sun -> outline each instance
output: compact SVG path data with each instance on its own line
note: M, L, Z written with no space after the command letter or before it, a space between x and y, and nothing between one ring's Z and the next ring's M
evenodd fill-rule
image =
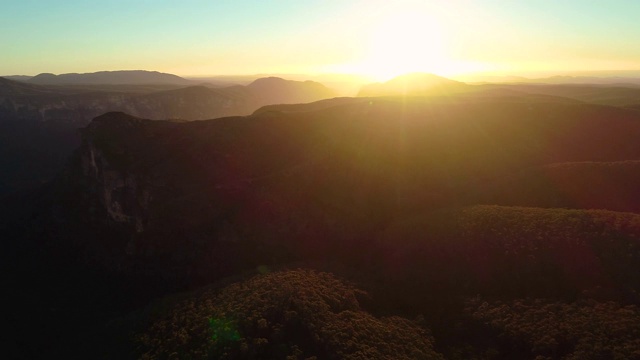
M365 71L375 78L382 79L405 73L425 71L430 72L438 72L447 66L447 59L444 35L441 27L436 20L420 13L404 12L391 15L380 21L370 34L369 47L369 53L362 65Z
M375 81L385 81L397 76L410 73L430 73L447 77L453 77L489 70L489 65L480 62L459 59L454 54L459 52L455 40L458 33L455 29L448 28L447 17L438 12L437 9L424 7L424 3L408 2L402 8L392 7L383 12L365 25L366 31L362 37L363 50L358 50L356 55L348 61L340 64L333 64L326 67L329 71L364 75Z
M403 11L387 14L382 17L374 24L369 32L367 52L360 60L347 65L346 70L367 75L377 81L383 81L402 74L418 72L432 73L444 76L455 75L476 70L473 64L466 63L450 58L448 35L445 28L438 18L421 9L404 9Z

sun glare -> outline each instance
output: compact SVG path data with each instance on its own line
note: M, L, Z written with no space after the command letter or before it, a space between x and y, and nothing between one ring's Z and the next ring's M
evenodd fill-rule
M446 28L437 17L432 15L424 9L416 7L409 9L405 9L384 15L372 25L367 41L367 49L360 59L347 64L329 67L329 70L366 75L375 81L385 81L399 75L417 72L423 72L432 73L443 76L453 76L473 72L486 70L482 64L450 58Z
M440 72L446 68L447 62L444 35L438 23L433 19L420 14L406 12L390 16L380 22L371 34L368 58L363 61L363 71L380 80L386 79L404 73L423 71Z

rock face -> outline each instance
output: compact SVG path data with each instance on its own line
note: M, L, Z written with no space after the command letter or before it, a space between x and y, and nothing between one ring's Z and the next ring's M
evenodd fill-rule
M336 106L310 104L311 112L298 107L280 112L277 106L250 116L191 122L148 121L117 112L97 117L83 132L83 142L65 180L68 198L56 202L69 204L66 225L81 224L94 227L91 234L117 230L117 234L78 242L90 260L110 271L139 274L177 283L205 281L239 270L291 260L347 257L366 261L368 246L391 222L447 206L506 201L527 205L525 198L515 199L496 184L518 172L555 163L586 161L612 162L640 158L640 116L635 112L616 108L579 104L460 97L439 99L336 100ZM623 197L631 194L622 191L614 196ZM616 200L602 206L616 206Z
M139 187L137 178L132 174L117 168L118 149L106 148L102 138L89 135L85 137L85 142L80 157L82 174L93 182L96 190L95 197L96 205L106 211L107 218L111 221L134 228L138 232L143 232L145 223L145 216L148 211L150 196L148 191ZM133 124L136 120L122 114L109 114L114 123L110 126L121 126L125 129ZM98 117L84 132L93 135L101 125L101 121L104 121L104 117ZM115 116L119 116L125 120L115 120Z

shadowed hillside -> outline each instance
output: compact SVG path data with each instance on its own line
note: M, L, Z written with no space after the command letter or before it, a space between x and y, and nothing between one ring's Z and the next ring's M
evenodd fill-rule
M82 144L55 182L30 198L15 197L6 212L14 224L0 224L11 241L5 254L8 263L12 306L19 308L8 320L20 340L43 318L38 334L57 333L37 342L53 356L75 349L89 355L105 347L105 353L122 352L118 358L137 358L142 352L153 358L164 358L173 352L233 357L288 356L328 358L402 356L410 359L418 346L426 357L441 354L446 358L530 358L537 355L563 359L589 351L588 338L609 345L605 353L634 354L635 348L622 333L636 330L616 315L623 306L640 304L638 214L582 208L587 207L634 211L636 164L640 156L640 112L541 95L468 93L464 95L335 99L304 105L268 106L250 115L189 122L145 120L120 112L104 113L82 129ZM261 273L291 265L336 273L355 282L372 296L361 296L332 280L309 272L276 273L231 285L223 290L183 296L184 303L174 303L134 315L133 323L121 318L107 327L97 327L166 293L191 289L239 274ZM569 329L548 339L537 335L554 319L537 314L548 309L534 301L555 306L570 317L552 324ZM575 329L584 313L594 313L604 334L590 335ZM541 316L533 328L519 318L522 313ZM505 309L521 299L534 302L529 308ZM41 352L21 340L17 351ZM346 309L333 310L334 298L346 301ZM134 345L129 336L134 327L142 335ZM533 208L529 206L565 206L577 209ZM216 92L197 87L182 91ZM234 312L242 320L221 317ZM494 203L529 207L477 205ZM284 319L278 314L296 311Z
M616 161L640 158L640 117L635 111L586 104L512 102L495 98L470 100L459 98L360 100L312 112L265 112L250 116L185 123L153 122L114 112L97 118L83 131L84 141L65 180L73 184L68 195L78 207L74 210L88 223L112 223L130 234L118 241L108 240L109 252L99 250L95 258L111 269L117 263L119 271L133 271L141 266L149 273L163 273L168 266L175 270L165 274L175 281L185 276L192 280L245 267L303 257L352 252L390 222L413 213L455 205L473 204L497 182L521 171L551 163L594 160ZM68 225L79 222L73 215ZM95 209L88 217L86 207ZM244 256L227 256L229 251Z

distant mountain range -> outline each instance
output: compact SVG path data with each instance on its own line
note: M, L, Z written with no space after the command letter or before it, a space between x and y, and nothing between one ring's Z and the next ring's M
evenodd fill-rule
M585 84L522 84L515 83L511 84L492 84L476 85L476 89L493 90L491 91L505 90L509 90L515 93L523 93L556 96L574 99L582 101L605 105L632 107L640 105L640 87L619 85Z
M35 84L46 85L79 85L102 84L122 85L143 84L170 84L187 85L193 83L188 80L172 74L158 72L156 71L132 70L123 70L121 71L105 71L89 73L70 73L57 75L50 73L42 73L32 77L22 76L11 76L5 77L12 80L23 81Z
M293 81L275 77L260 78L244 86L240 85L217 87L198 85L174 75L147 71L116 71L85 74L39 75L22 82L0 78L0 124L4 140L0 147L0 195L18 189L36 185L52 177L60 168L73 149L80 144L76 129L83 127L93 118L110 111L121 111L141 118L156 119L204 120L228 116L248 115L255 111L297 111L301 104L335 97L335 92L319 83L311 81ZM398 77L386 82L364 85L358 95L363 98L382 96L444 96L465 95L477 97L497 97L519 99L534 99L556 102L582 101L598 104L640 108L640 89L632 86L521 84L512 83L471 85L430 74L416 73ZM311 104L314 110L335 104L334 100ZM276 104L291 104L284 107L266 106ZM47 85L35 84L38 82L51 82ZM352 101L346 98L337 101Z
M622 76L570 76L566 75L562 76L552 76L548 77L534 78L519 76L471 76L469 82L476 83L509 83L532 84L584 84L617 85L631 85L640 86L640 76L636 75Z
M442 95L450 93L457 93L469 90L469 86L464 83L452 80L432 74L422 73L416 73L400 76L392 79L384 83L376 83L363 86L357 96L387 96L410 95L414 96L423 95Z
M545 95L570 99L605 105L622 106L633 108L640 108L640 87L632 83L622 84L607 83L607 81L626 80L632 81L632 78L562 77L556 77L543 79L509 78L509 81L501 82L496 77L496 82L471 84L455 81L432 74L416 73L394 78L384 83L376 83L363 86L358 95L362 97L373 96L443 96L459 94L475 94L489 96L519 95L530 94Z
M0 78L0 94L5 97L5 103L0 106L3 116L0 120L21 119L29 119L37 121L48 121L53 113L62 111L74 113L88 123L93 117L108 111L123 111L138 116L155 119L178 118L185 120L207 119L224 116L239 115L247 115L262 106L270 104L310 102L335 96L332 90L319 83L311 81L294 81L273 77L258 79L246 86L232 86L221 88L212 88L201 85L196 86L187 81L192 86L180 87L174 85L170 88L148 82L170 74L142 72L145 76L135 77L128 83L119 81L129 76L131 72L116 72L116 77L103 83L84 83L80 81L63 85L36 85L32 79L27 83ZM109 72L89 74L90 78L108 76Z

